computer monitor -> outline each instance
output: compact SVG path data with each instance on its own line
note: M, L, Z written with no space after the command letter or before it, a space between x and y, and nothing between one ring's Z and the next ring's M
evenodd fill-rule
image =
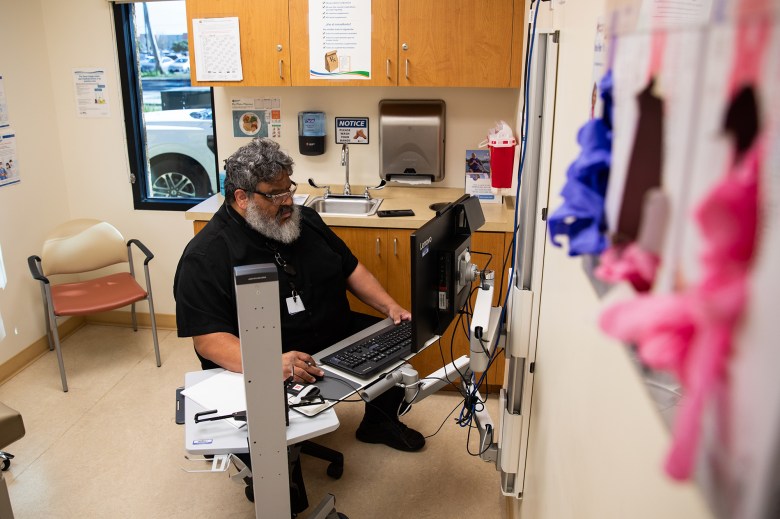
M484 224L484 217L479 200L469 195L465 195L438 211L436 215L411 235L412 349L417 353L434 335L442 335L466 303L469 296L471 283L465 282L459 272L463 267L462 263L471 243L471 234Z

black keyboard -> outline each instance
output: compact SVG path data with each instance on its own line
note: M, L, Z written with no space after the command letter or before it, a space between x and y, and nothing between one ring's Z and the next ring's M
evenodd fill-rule
M412 352L412 330L410 321L404 321L400 324L384 329L321 359L322 363L363 378L371 377Z

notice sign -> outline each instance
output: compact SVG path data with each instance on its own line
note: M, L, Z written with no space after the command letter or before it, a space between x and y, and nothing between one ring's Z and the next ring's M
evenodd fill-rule
M369 144L369 137L368 118L356 118L336 117L335 120L336 129L335 133L336 139L336 144Z

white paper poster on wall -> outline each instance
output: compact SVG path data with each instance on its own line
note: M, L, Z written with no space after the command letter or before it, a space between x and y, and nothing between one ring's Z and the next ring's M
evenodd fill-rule
M226 18L193 19L193 36L196 65L196 81L243 81L243 75L241 58L239 21L238 17L228 17Z
M20 182L19 167L16 157L16 136L10 128L4 128L0 133L0 187Z
M0 75L0 128L4 127L9 125L9 118L8 114L7 103L4 88L4 80L2 75Z
M4 266L2 251L2 247L0 245L0 289L4 289L7 283L7 278ZM0 342L5 338L5 331L3 322L1 314L0 317Z
M309 9L310 79L347 80L354 79L367 80L371 78L371 0L309 0Z
M231 106L234 137L264 137L281 138L281 98L247 98L245 99L231 99Z
M4 265L4 262L2 252L2 246L0 246L0 289L5 289L7 282L7 277Z
M110 106L106 84L106 75L105 70L99 69L74 69L73 73L74 77L74 83L76 107L78 116L83 118L110 117Z

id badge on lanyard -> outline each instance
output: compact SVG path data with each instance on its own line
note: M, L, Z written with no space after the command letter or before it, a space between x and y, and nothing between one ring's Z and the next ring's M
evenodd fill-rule
M289 315L294 315L305 310L305 308L301 297L297 293L294 287L293 288L292 296L286 298L286 303Z

